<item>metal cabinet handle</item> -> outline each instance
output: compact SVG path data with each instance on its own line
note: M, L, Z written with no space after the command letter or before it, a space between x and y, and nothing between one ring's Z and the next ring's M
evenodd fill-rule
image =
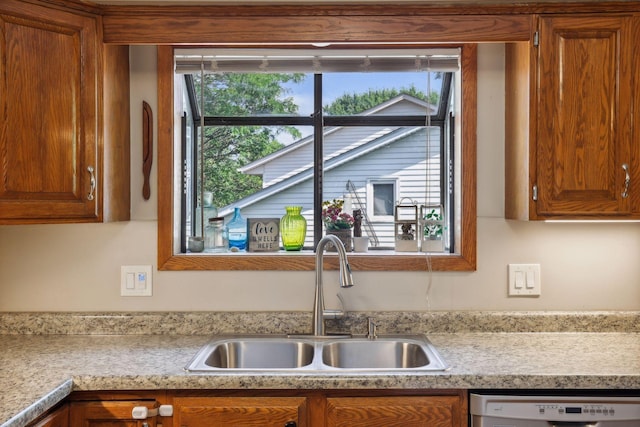
M294 421L290 421L285 423L284 427L297 427L297 423Z
M631 178L630 179L629 167L627 163L623 163L622 165L622 169L623 169L625 173L625 177L624 188L621 194L622 198L627 198L629 194L629 190Z
M96 189L96 181L94 172L94 168L90 165L87 169L87 170L90 175L90 189L87 198L87 200L91 201L95 198L94 194Z

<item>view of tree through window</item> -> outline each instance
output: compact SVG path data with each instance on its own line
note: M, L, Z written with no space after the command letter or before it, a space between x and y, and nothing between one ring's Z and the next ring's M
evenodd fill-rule
M278 138L285 134L294 139L301 137L300 131L294 127L285 125L272 127L271 126L205 126L204 145L204 190L213 193L213 204L218 207L230 205L242 198L260 190L262 186L261 176L243 174L238 170L247 164L265 157L283 147ZM284 115L298 115L298 106L293 98L287 94L286 83L298 83L306 77L302 74L262 74L227 73L223 74L206 74L204 81L204 117L258 116L267 114ZM203 105L201 96L202 78L197 74L192 76L198 107Z
M439 237L444 239L443 251L453 247L450 229L454 176L450 174L453 149L453 82L455 70L412 69L404 64L396 67L405 69L389 71L373 69L365 72L353 64L351 71L294 72L301 68L293 64L291 72L270 72L266 59L247 66L246 60L236 62L237 70L205 70L205 58L198 64L183 66L184 142L185 188L182 234L200 236L210 216L222 216L229 222L235 208L240 208L244 217L278 218L285 214L285 206L299 205L308 224L305 248L311 249L323 233L323 226L318 220L321 209L318 200L344 199L344 210L351 214L356 208L362 212L364 232L370 239L372 249L394 250L398 232L394 208L399 205L415 205L423 220L428 212L437 212L441 226ZM318 151L322 153L322 168L314 167ZM203 205L204 193L212 195Z

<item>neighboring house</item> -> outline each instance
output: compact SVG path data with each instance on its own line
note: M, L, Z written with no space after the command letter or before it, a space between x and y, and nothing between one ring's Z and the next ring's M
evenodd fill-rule
M377 127L339 127L329 128L325 131L323 144L325 157L323 187L324 199L342 198L351 199L353 209L359 208L363 209L379 241L379 246L392 248L394 244L394 224L393 207L400 202L425 204L427 173L431 176L429 188L431 197L426 203L440 203L440 127L430 127L429 148L427 148L427 127L394 127L382 126ZM244 217L282 217L286 205L298 205L303 207L303 213L309 224L305 246L313 246L313 137L305 137L263 158L246 165L240 171L247 174L262 175L263 189L228 206L220 209L220 215L230 217L234 207L240 207ZM424 115L427 108L433 114L434 107L410 95L400 95L367 111L362 115ZM427 164L427 152L430 156Z

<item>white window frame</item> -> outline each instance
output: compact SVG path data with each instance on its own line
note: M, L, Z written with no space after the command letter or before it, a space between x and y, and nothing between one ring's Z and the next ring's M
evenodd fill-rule
M385 222L394 221L394 217L393 213L390 215L374 215L374 186L378 184L393 184L393 200L394 206L398 198L398 194L399 182L398 178L368 178L366 188L367 196L367 215L372 222Z

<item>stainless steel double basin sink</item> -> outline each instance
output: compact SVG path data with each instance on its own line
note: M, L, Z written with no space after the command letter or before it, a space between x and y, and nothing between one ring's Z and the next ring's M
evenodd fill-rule
M378 371L404 372L409 371L445 371L448 367L425 335L383 335L370 339L364 336L330 337L271 335L253 335L239 336L218 336L203 347L185 368L188 372L201 373L264 372L303 372L324 373Z

